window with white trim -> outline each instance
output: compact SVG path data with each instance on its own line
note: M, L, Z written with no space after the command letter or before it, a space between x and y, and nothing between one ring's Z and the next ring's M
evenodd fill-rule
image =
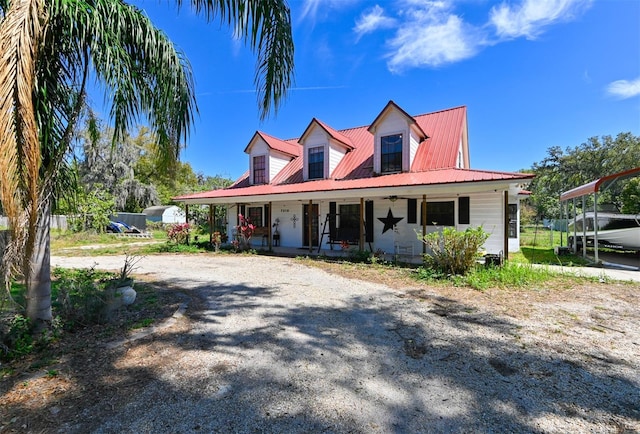
M253 156L253 184L266 184L266 156L262 155L260 156Z
M381 157L381 173L387 173L402 172L402 161L403 139L402 134L395 134L393 135L385 136L381 137L380 155Z
M319 147L308 148L308 179L324 179L324 147L321 146Z

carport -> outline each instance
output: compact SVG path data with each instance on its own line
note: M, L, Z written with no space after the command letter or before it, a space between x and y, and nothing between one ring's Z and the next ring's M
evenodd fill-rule
M573 218L574 222L573 245L571 247L575 254L577 250L576 218L578 214L576 211L576 199L580 199L582 206L583 222L586 222L586 198L593 194L594 230L594 240L595 262L599 262L598 245L598 226L597 222L598 212L598 194L603 192L610 188L615 183L621 180L635 177L640 175L640 166L632 169L603 177L565 192L561 194L560 198L561 204L561 214L563 206L567 222L569 219L569 200L572 204ZM583 257L586 257L586 249L587 243L586 237L587 227L583 223L582 244ZM567 240L569 236L569 230L567 225Z

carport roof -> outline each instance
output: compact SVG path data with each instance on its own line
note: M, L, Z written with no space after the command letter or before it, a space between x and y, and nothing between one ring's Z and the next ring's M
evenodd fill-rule
M560 195L560 200L564 201L583 196L595 193L608 186L612 183L619 179L623 179L640 175L640 166L632 169L614 174L603 177L565 192Z

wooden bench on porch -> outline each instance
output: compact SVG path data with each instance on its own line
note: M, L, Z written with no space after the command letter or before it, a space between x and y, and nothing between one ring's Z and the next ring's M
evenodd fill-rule
M261 240L261 246L268 246L269 244L269 228L265 226L266 227L256 227L254 230L252 238L256 239L256 240L260 238Z

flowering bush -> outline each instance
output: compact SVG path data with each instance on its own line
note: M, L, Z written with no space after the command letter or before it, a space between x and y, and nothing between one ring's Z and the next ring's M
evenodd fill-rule
M237 247L234 242L234 247L238 250L247 250L251 248L250 241L252 236L255 230L255 227L252 223L249 218L244 217L242 214L238 214L239 220L239 224L235 228L237 232L238 236L238 240Z
M340 245L341 243L341 249L344 250L349 250L350 246L350 243L346 240L341 240Z
M181 244L186 243L189 232L190 227L189 223L184 223L180 224L175 224L168 227L167 232L167 236L169 240L177 244Z

